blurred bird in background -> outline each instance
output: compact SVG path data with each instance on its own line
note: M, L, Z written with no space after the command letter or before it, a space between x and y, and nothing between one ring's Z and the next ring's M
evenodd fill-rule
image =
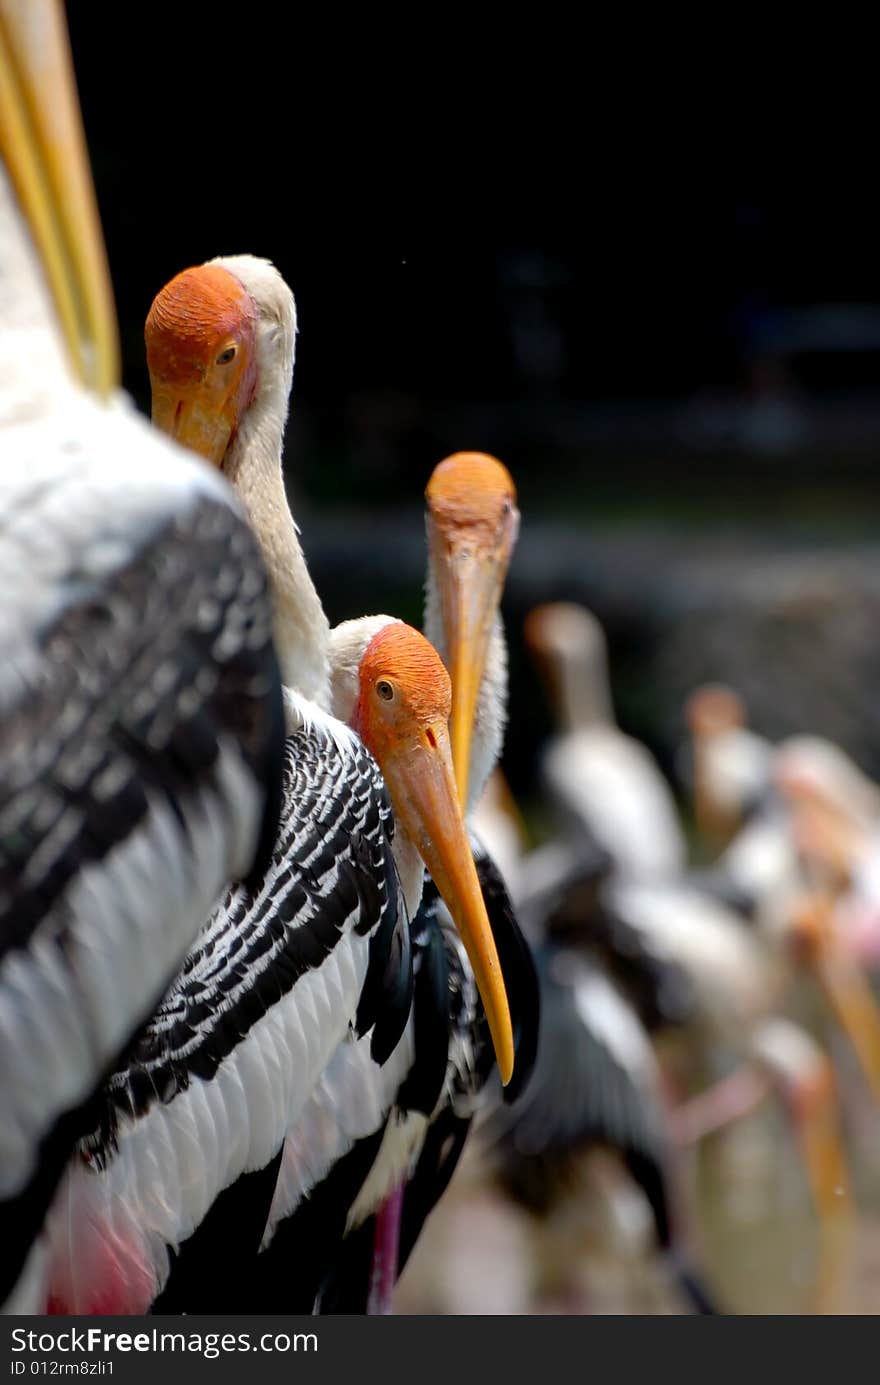
M615 1261L643 1266L652 1246L673 1273L682 1306L710 1313L720 1304L690 1243L695 1224L693 1150L772 1099L789 1129L816 1217L818 1240L811 1306L823 1312L835 1303L851 1258L851 1189L835 1071L821 1044L783 1011L796 981L791 965L806 956L807 925L826 898L805 894L811 878L805 826L788 801L804 784L794 775L798 743L777 749L747 729L742 701L725 687L700 688L685 708L692 735L693 822L704 864L688 867L684 817L652 756L613 726L604 641L594 616L570 604L533 610L526 624L526 640L560 713L561 729L542 757L544 791L553 807L551 836L533 850L508 791L496 784L482 810L487 829L503 846L520 921L537 950L543 1014L535 1075L523 1098L482 1130L481 1157L470 1173L501 1219L500 1198L528 1214L514 1221L525 1271L509 1281L510 1297L493 1294L493 1311L521 1312L544 1302L554 1311L603 1311L597 1267ZM835 967L825 989L870 1082L873 1024L869 984L853 951L820 963L818 945L812 956L820 978ZM872 794L837 752L808 757L811 803L820 762L831 780L820 796L826 816L813 822L813 852L837 859L842 849L827 820L832 800L848 819L873 807ZM624 1212L608 1220L608 1209L631 1200L639 1191L654 1231L649 1239ZM658 1260L653 1298L635 1281L623 1289L623 1301L657 1303ZM811 937L826 927L815 919Z

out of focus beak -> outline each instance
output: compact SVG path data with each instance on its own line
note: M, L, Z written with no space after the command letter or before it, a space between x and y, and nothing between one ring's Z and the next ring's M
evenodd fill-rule
M846 1202L849 1197L849 1177L838 1128L834 1075L829 1060L822 1054L820 1066L805 1077L790 1098L790 1107L800 1141L817 1214L822 1221L829 1220L846 1210Z
M835 1311L842 1278L851 1259L853 1209L850 1190L850 1178L841 1136L833 1070L827 1057L819 1052L810 1069L800 1074L784 1096L801 1152L819 1229L819 1255L814 1288L815 1312Z
M187 395L153 382L152 422L159 429L215 466L220 467L226 454L236 422L233 407L217 408L213 401L201 399L197 394Z
M500 964L457 797L447 727L441 722L428 727L416 744L411 739L389 751L383 761L383 773L392 796L394 810L420 854L455 923L470 960L489 1025L502 1082L506 1085L513 1074L514 1046L509 1006Z
M829 1002L855 1051L860 1065L876 1101L880 1102L880 1016L867 978L858 964L830 939L826 939L820 949L815 961L816 971Z
M519 513L513 509L500 535L491 546L466 533L450 541L439 534L435 520L428 516L428 538L441 606L448 666L452 684L452 705L450 723L453 762L460 804L467 809L472 737L478 697L483 677L492 627L500 602L507 571L518 528Z
M845 945L835 936L833 918L834 896L818 889L813 895L807 896L793 913L791 929L801 955L813 970L824 992L826 999L854 1050L864 1076L876 1100L880 1103L880 1015L867 977L856 959L849 955Z
M0 149L27 218L47 276L76 373L84 383L107 396L119 381L119 352L112 293L83 132L61 0L0 0Z

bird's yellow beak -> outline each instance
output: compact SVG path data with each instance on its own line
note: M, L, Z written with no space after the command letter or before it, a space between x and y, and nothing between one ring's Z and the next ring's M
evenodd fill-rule
M811 967L821 986L827 1001L853 1048L864 1076L876 1101L880 1102L880 1016L869 981L858 962L835 937L832 916L835 896L818 888L794 904L789 922L790 935L802 959Z
M479 693L484 673L492 627L500 602L518 528L519 512L513 509L499 532L488 540L479 528L464 528L450 535L429 513L427 523L428 542L438 587L452 690L452 705L450 723L452 754L460 804L467 809L472 737Z
M821 946L815 961L816 972L827 998L854 1050L865 1078L873 1094L875 1101L880 1102L880 1017L869 981L855 959L848 957L844 949L835 946L833 940L828 940Z
M189 395L158 385L154 381L151 416L154 426L217 467L221 467L236 423L236 414L230 401L218 406L211 396L204 397L196 392Z
M119 383L119 350L111 286L80 115L66 26L60 0L0 0L0 149L29 224L47 276L76 373L85 384L107 396Z
M443 722L436 722L414 743L410 738L398 746L389 746L382 755L381 768L392 797L394 810L410 839L414 842L431 877L450 912L470 961L489 1025L502 1082L505 1086L512 1076L514 1063L514 1041L509 1006L500 963L457 796L447 729Z

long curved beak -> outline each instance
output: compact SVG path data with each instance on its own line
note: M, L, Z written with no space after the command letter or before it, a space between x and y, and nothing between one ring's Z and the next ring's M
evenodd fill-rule
M827 1002L852 1047L875 1101L880 1102L880 1014L868 979L856 958L850 955L846 945L835 935L832 914L835 896L819 886L812 897L805 899L802 915L795 925L805 960L819 982Z
M456 792L447 728L442 722L429 727L420 743L409 742L388 752L381 767L392 796L395 812L413 842L453 918L468 955L485 1010L503 1085L509 1083L514 1067L514 1042L509 1006L500 964Z
M829 1060L822 1055L821 1065L803 1083L791 1102L791 1113L822 1238L819 1283L820 1298L824 1303L833 1295L840 1278L842 1252L846 1250L852 1215L850 1179L840 1131L833 1072Z
M159 429L217 467L221 466L230 442L235 420L229 411L216 409L194 397L187 397L175 391L153 385L151 422Z
M453 763L460 804L467 810L472 739L478 699L485 669L492 628L500 603L507 571L518 527L518 513L514 510L501 538L489 548L477 542L448 545L440 538L433 520L428 518L428 543L440 600L452 693L450 724Z
M868 980L855 959L848 957L843 949L835 946L833 940L827 938L822 940L814 962L815 969L828 1001L855 1052L864 1076L876 1101L880 1102L880 1015Z
M119 383L119 349L111 286L80 114L66 27L60 0L0 0L0 149L33 234L47 276L76 373L84 384L107 396Z
M841 1283L851 1262L854 1225L850 1175L841 1135L833 1073L826 1057L825 1073L819 1072L812 1081L811 1089L797 1095L793 1112L794 1128L800 1147L819 1230L819 1262L816 1268L815 1299L817 1313L836 1313Z

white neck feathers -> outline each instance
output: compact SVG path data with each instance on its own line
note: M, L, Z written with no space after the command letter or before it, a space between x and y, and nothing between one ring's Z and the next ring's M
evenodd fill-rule
M294 367L296 312L292 293L272 265L249 255L214 260L240 281L256 303L259 316L257 335L257 390L225 459L224 471L238 491L260 545L272 587L274 602L274 635L284 683L326 709L330 703L330 680L327 648L329 625L320 600L310 577L286 495L282 467L283 441Z
M608 672L607 649L603 632L598 628L587 638L578 638L552 649L547 656L560 729L566 732L576 732L592 728L616 726Z

